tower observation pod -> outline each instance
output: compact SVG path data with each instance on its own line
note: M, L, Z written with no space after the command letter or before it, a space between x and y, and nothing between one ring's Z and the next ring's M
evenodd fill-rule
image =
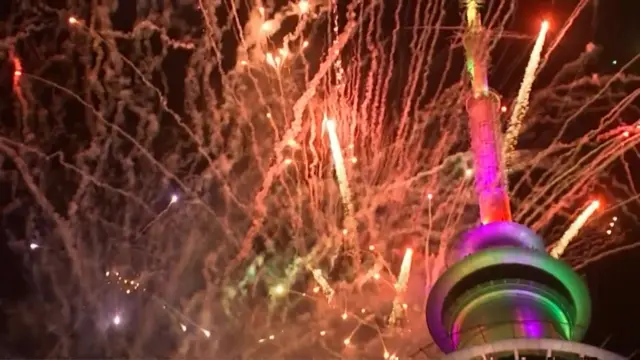
M546 251L543 239L526 226L513 222L503 167L501 133L498 118L500 104L498 96L489 89L482 74L486 74L486 61L474 54L482 54L482 31L478 15L474 15L475 24L466 40L468 63L472 65L474 90L467 102L472 151L474 160L475 188L480 210L481 225L465 233L450 243L447 257L450 264L431 289L426 304L426 323L435 345L446 355L444 359L574 359L576 355L610 360L623 358L590 346L578 343L584 336L590 321L591 303L586 285L579 275L567 264L549 255Z
M476 179L476 189L482 224L452 241L447 254L449 266L432 287L426 303L426 319L428 328L435 345L447 355L444 359L575 359L577 355L610 360L623 358L590 346L578 343L584 336L590 321L591 303L586 285L577 273L564 262L549 255L546 251L543 239L526 226L511 221L511 212L503 174L499 131L496 119L498 105L496 96L490 93L468 100L467 107L469 114Z

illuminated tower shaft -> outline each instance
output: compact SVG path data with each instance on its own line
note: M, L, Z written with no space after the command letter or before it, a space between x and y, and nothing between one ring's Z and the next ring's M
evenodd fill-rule
M480 16L477 10L477 4L471 0L467 5L467 15L468 29L464 41L467 58L467 68L472 78L472 86L473 96L467 100L467 109L475 171L476 189L480 209L481 221L485 224L497 221L511 221L511 214L503 167L501 131L497 116L499 105L499 98L489 91L487 79L488 46L485 32L481 24Z
M467 107L475 172L475 179L481 220L483 224L499 221L511 221L511 213L507 189L504 177L500 129L499 123L496 119L499 104L496 98L489 93L475 98L470 98L467 103Z

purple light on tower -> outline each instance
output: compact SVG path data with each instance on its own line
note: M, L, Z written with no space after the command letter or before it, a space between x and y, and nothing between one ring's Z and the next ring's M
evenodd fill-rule
M496 119L499 108L499 102L496 95L488 94L470 98L467 102L467 110L469 117L471 140L475 171L475 181L482 224L499 221L511 221L511 213L504 175L499 123Z
M526 338L542 338L545 336L544 329L544 324L539 321L537 312L529 307L523 306L516 310L516 314L519 325Z

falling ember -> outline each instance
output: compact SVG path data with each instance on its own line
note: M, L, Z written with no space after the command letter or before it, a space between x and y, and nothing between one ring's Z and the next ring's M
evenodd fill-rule
M14 67L13 86L15 91L19 91L19 83L21 78L23 74L23 70L22 65L20 60L17 56L13 55L12 58L13 63Z
M286 293L286 289L284 285L280 284L279 284L274 287L273 287L271 292L276 295L280 296L285 294Z
M339 187L339 189L343 204L345 217L344 226L349 238L353 236L355 228L355 220L353 217L354 208L351 199L351 192L344 163L344 159L338 138L335 120L326 118L325 115L325 125L329 138L331 151Z
M579 231L584 225L593 213L598 209L600 205L599 201L595 200L581 213L557 242L550 252L550 255L555 258L559 258L564 252L569 243L575 238Z
M309 12L310 8L310 5L308 0L300 0L298 4L298 8L301 14L305 14Z
M541 55L549 25L548 21L543 21L541 25L540 31L529 59L525 72L524 77L515 102L514 109L511 116L506 133L504 144L504 158L506 163L505 172L511 162L510 157L516 146L517 142L517 138L520 132L522 126L522 122L529 106L529 99L536 72L540 63Z
M275 56L271 53L267 53L265 56L265 61L266 59L267 64L275 68L279 68L282 63L282 60L280 56Z

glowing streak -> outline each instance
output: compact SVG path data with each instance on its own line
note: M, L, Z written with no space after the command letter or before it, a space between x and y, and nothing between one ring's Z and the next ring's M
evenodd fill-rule
M413 254L413 250L409 248L406 251L403 258L399 275L395 285L396 291L396 296L393 303L392 313L389 319L389 324L394 324L399 318L403 316L404 312L404 307L402 303L402 296L406 290L407 285L411 269L412 260Z
M20 61L15 55L13 58L14 70L13 83L14 89L18 90L20 80L23 73L22 68L22 66Z
M569 227L566 231L551 250L550 255L555 258L559 258L564 252L569 243L575 238L579 231L593 214L600 206L600 202L596 200L591 203L576 219Z
M327 302L332 302L331 301L335 292L334 290L329 284L327 280L322 273L323 272L319 269L312 269L311 271L314 278L318 284L319 284L322 289L324 294L327 298Z
M478 15L478 11L479 5L477 1L473 0L470 0L466 2L466 13L467 21L470 27L474 26Z
M404 292L406 289L406 287L410 273L413 253L413 249L407 249L403 258L403 260L401 265L401 269L399 274L398 279L395 285L396 290L400 293Z
M344 159L337 134L335 120L329 119L325 117L325 123L330 143L330 146L340 192L343 204L345 217L344 224L346 232L349 237L353 236L353 230L355 230L355 220L353 217L353 205L351 199L351 193L345 166L344 165Z
M281 62L280 58L279 56L275 56L271 53L267 53L265 56L265 61L266 59L267 64L275 68L277 68L280 66Z
M540 31L530 56L520 88L517 96L514 108L508 126L506 133L504 147L504 154L506 163L505 170L507 170L510 162L510 156L514 149L517 143L517 138L521 128L523 120L529 106L529 99L533 83L535 79L536 71L540 63L541 55L549 25L548 21L543 21L541 25Z

